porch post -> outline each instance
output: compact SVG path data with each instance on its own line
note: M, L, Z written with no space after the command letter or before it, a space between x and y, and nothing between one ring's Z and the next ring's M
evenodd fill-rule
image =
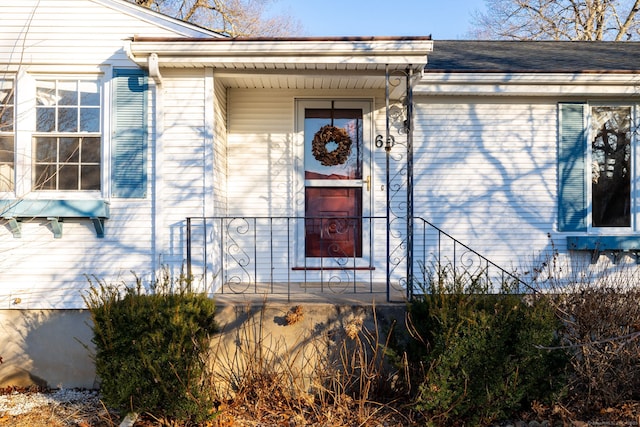
M390 153L392 144L391 143L390 125L389 98L389 67L387 63L385 70L385 105L386 109L385 138L386 168L386 183L385 187L386 193L386 272L386 283L387 301L389 302L391 298L390 292L391 290L391 272L390 265L391 261L390 256L390 238L391 234L390 201L391 197L390 190Z
M414 278L413 265L413 230L414 210L413 187L413 101L412 97L413 87L413 68L410 64L406 72L406 121L405 130L407 134L407 291L407 298L410 300L413 294Z

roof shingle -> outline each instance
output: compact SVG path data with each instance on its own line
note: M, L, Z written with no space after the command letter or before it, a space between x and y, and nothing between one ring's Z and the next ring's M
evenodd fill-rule
M586 72L635 72L640 70L640 42L591 42L569 41L439 41L435 40L433 52L429 55L426 72L442 71L451 72L527 72L540 73L563 72L575 73Z

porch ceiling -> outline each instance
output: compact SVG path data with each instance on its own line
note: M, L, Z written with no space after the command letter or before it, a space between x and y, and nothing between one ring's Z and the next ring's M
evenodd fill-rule
M220 78L225 87L247 89L294 89L303 90L322 89L367 90L384 88L385 83L384 70L373 73L365 73L361 72L353 73L335 72L318 70L318 71L288 73L283 71L266 73L248 71L236 73L231 73L223 71L215 73L216 77Z
M189 68L210 67L227 87L242 88L312 89L378 89L384 87L385 70L388 66L390 71L412 68L415 73L421 73L427 62L427 54L431 52L433 43L429 37L405 37L359 38L308 38L282 39L278 38L256 39L173 39L135 38L130 45L130 57L143 67L154 68Z

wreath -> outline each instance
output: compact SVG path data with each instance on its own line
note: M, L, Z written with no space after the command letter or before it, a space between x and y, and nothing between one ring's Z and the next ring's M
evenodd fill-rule
M324 166L332 166L344 164L347 160L351 152L351 147L352 143L351 139L345 130L331 125L325 125L316 132L312 141L312 155ZM333 141L338 145L336 149L330 152L327 150L326 145Z

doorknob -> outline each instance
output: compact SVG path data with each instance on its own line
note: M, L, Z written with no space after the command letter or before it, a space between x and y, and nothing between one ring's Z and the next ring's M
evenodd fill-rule
M367 185L367 191L370 191L371 180L371 176L369 175L368 175L365 181Z

